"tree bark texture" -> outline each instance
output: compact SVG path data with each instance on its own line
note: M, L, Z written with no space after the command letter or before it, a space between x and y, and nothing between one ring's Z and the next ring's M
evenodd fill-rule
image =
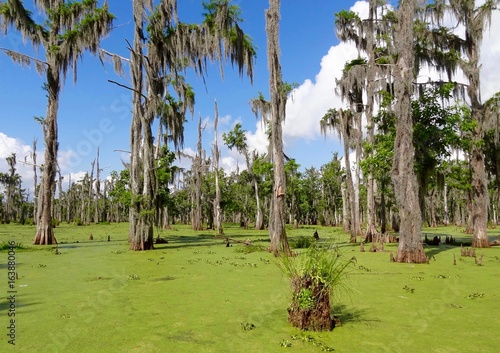
M202 173L203 156L202 143L202 137L201 116L198 123L198 134L197 153L193 161L193 171L194 183L192 213L192 229L196 231L202 230L202 207L201 203Z
M52 223L52 213L54 198L53 192L54 188L57 163L58 139L57 117L60 88L60 76L57 67L55 58L48 54L47 82L48 98L47 114L44 123L44 137L45 143L44 166L42 176L41 190L40 191L41 198L38 203L39 208L38 213L40 217L37 221L37 226L36 233L33 244L38 245L47 245L57 243L53 230Z
M134 22L135 26L134 39L131 63L131 72L133 88L133 109L131 129L131 158L130 165L131 171L130 176L132 196L132 203L129 209L129 217L130 223L129 234L130 250L150 250L154 248L153 232L154 204L155 195L150 175L155 170L150 170L153 153L151 146L147 146L152 142L152 134L146 118L142 99L143 86L143 63L144 59L142 46L144 9L140 0L133 3L134 11Z
M487 235L487 224L489 197L487 185L488 181L486 172L484 155L480 143L484 137L483 124L484 109L479 100L479 70L478 66L479 58L479 50L477 45L473 40L469 47L469 59L471 66L476 69L471 71L467 74L469 82L467 89L470 100L471 98L472 116L472 120L477 124L473 131L473 141L470 159L472 174L472 215L473 237L472 246L479 248L489 247L489 243Z
M220 154L218 146L217 125L218 127L218 107L217 102L215 102L214 131L214 162L215 184L215 198L214 202L215 224L216 232L219 236L223 234L222 218L222 212L220 204L221 200L221 194L219 182L219 162Z
M290 253L285 227L285 197L286 191L283 154L282 125L285 115L286 93L283 86L280 62L279 37L280 0L269 0L269 8L266 12L266 24L268 65L270 76L271 112L271 138L273 146L274 181L271 206L272 208L270 223L270 251L277 255L279 252Z
M415 0L401 0L398 12L398 22L396 34L396 47L398 54L398 59L396 64L395 77L396 114L397 118L396 125L396 135L394 145L394 160L392 170L392 176L395 194L401 221L400 225L398 253L396 258L397 262L419 263L426 263L427 259L421 241L421 213L419 205L417 179L413 168L414 163L413 128L411 105L412 84L414 79L413 28L413 23L415 12Z

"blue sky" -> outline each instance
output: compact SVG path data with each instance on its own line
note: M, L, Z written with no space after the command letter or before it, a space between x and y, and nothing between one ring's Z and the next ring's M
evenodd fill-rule
M333 151L341 151L339 141L333 134L325 139L320 135L319 121L328 108L343 106L334 93L335 79L346 61L358 55L352 46L337 42L334 31L334 13L351 8L362 13L366 11L366 2L312 0L283 0L281 6L280 39L283 80L300 85L287 105L287 114L284 130L285 153L296 160L303 168L318 167L330 160ZM128 78L116 77L110 64L103 67L95 56L86 55L78 65L77 85L73 85L73 76L69 74L62 91L59 112L59 162L63 176L72 173L74 178L88 172L99 145L100 151L100 164L105 176L112 170L122 170L121 158L127 159L127 155L113 150L129 150L129 140L131 100L130 92L107 81L111 79L128 85ZM213 137L214 100L218 101L220 121L218 133L228 132L238 120L248 132L247 137L251 148L264 152L266 141L261 125L251 112L248 102L260 92L269 97L264 10L268 7L268 0L235 0L242 10L242 28L253 40L258 51L253 86L247 77L239 77L238 72L226 64L222 80L217 62L211 65L204 85L202 79L188 72L187 76L196 93L195 115L189 116L185 129L185 152L189 153L195 148L197 135L196 127L198 116L205 120L204 147L210 154ZM29 153L33 139L38 138L38 161L42 160L43 140L40 126L32 117L46 115L46 93L41 89L44 79L32 68L22 68L11 62L10 58L0 52L0 171L6 171L5 157L15 151L19 162ZM131 0L109 0L110 10L117 18L115 22L116 29L100 45L107 50L127 57L126 40L132 41ZM34 53L28 44L24 44L20 35L10 30L7 36L0 36L0 46L43 59L43 52ZM201 0L179 0L179 18L185 22L199 22L201 18ZM242 166L245 160L235 152L222 148L222 166L227 170L234 169L237 163ZM491 40L486 58L498 62L500 50L498 41ZM28 186L32 177L31 168L17 165ZM498 71L492 70L488 78L493 82L500 82ZM488 96L499 90L498 86L486 88ZM39 21L43 18L35 11L35 20ZM179 163L187 167L190 163L184 159Z

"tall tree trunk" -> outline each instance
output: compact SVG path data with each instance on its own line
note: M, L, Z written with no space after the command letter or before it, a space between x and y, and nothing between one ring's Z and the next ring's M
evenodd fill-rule
M363 236L362 227L361 223L362 223L361 211L360 202L360 190L361 174L360 163L362 155L362 129L361 114L357 114L358 126L356 140L356 157L355 178L356 182L354 184L354 205L355 223L355 227L354 231L356 236ZM356 239L353 240L356 242Z
M446 180L444 184L443 197L443 207L444 207L443 224L446 226L450 225L449 224L449 217L448 198L448 186L446 182Z
M52 210L54 201L53 196L53 187L55 180L57 162L58 140L57 116L60 87L60 78L55 59L49 54L47 60L49 64L47 68L47 82L48 104L46 117L44 123L44 135L45 145L44 164L41 188L41 199L38 206L41 207L40 218L38 219L36 232L33 245L47 245L57 243L53 230L52 223Z
M374 124L373 120L375 75L376 69L375 59L374 28L374 21L376 17L377 5L377 0L369 0L369 9L367 38L367 53L368 57L367 80L367 101L365 111L367 123L367 141L370 145L374 143ZM372 242L373 237L377 235L377 232L375 224L375 216L376 212L374 191L375 183L371 167L370 165L367 177L367 223L365 235L365 242Z
M193 171L194 183L192 213L192 217L191 221L192 225L192 229L196 231L202 230L202 211L201 198L202 176L202 170L203 161L202 138L201 115L198 122L198 133L197 154L193 162Z
M349 152L348 141L350 136L345 130L343 135L344 151L344 157L346 173L346 182L347 186L346 193L347 196L346 200L348 203L347 210L349 213L349 218L350 222L349 226L350 238L349 243L356 243L357 230L358 226L358 221L356 216L355 203L355 197L354 184L352 176L350 159Z
M170 229L170 218L168 206L164 206L163 211L163 215L162 228L165 229Z
M398 21L396 35L396 47L398 54L395 73L396 77L395 81L396 109L396 135L394 145L394 160L392 170L392 175L397 203L401 220L399 243L397 257L397 262L418 263L426 263L427 259L421 241L421 215L418 198L417 179L413 168L414 163L413 128L411 105L412 86L414 79L414 56L413 43L414 35L413 30L415 11L415 0L401 0L398 11Z
M86 214L85 223L87 226L90 225L91 220L91 211L93 203L93 199L92 195L93 189L93 179L95 164L95 159L91 164L91 171L89 179L88 192L88 205L86 209Z
M58 177L59 175L58 182L59 201L58 204L58 212L57 219L60 224L62 222L63 202L62 196L63 196L62 182L64 177L61 174L59 169L58 171Z
M219 182L219 160L220 154L218 146L217 125L218 127L218 106L216 101L215 104L214 129L214 162L215 184L215 197L214 204L215 224L216 232L219 236L223 234L222 217L222 212L220 204L221 200L221 194Z
M67 194L66 195L66 206L67 210L66 217L66 222L69 224L71 221L71 212L70 208L71 204L71 198L73 194L73 193L71 190L72 183L71 182L71 173L69 173L68 190Z
M465 233L468 234L473 234L473 202L472 191L470 190L466 190L466 220L465 222L466 226ZM464 223L463 220L462 223Z
M33 222L36 226L37 222L37 211L38 205L37 198L38 200L37 186L38 182L37 173L37 163L36 165L37 159L36 150L37 140L38 139L34 138L32 148L32 154L33 170L34 176L33 180L34 186L34 198L33 205L34 203L33 218Z
M254 180L255 197L256 201L256 213L255 228L256 230L260 230L264 229L263 213L262 210L259 193L259 186L257 181L255 177L256 176L252 173Z
M479 248L490 247L487 235L487 224L489 196L487 186L488 182L486 173L484 156L480 142L483 140L483 120L484 110L479 100L479 69L468 73L469 84L467 88L469 96L471 100L472 112L472 120L477 123L473 131L473 141L470 161L472 172L472 215L473 237L472 246ZM474 42L470 49L470 62L475 63L474 67L478 68L478 49Z
M152 139L151 128L149 124L150 118L145 116L145 112L142 100L142 92L144 91L143 74L144 61L142 44L143 32L143 19L145 10L142 1L134 0L133 4L134 18L134 39L130 65L133 88L133 109L131 129L131 158L130 165L131 171L130 175L132 196L132 203L129 209L129 241L131 250L150 250L154 248L153 233L153 227L155 192L154 184L157 180L151 177L151 173L154 173L153 165Z
M381 182L380 189L380 195L381 193L380 200L380 218L381 234L385 234L387 230L387 221L386 208L385 193L386 191L385 186L385 182Z
M97 224L99 223L100 214L99 211L100 188L100 181L99 156L99 147L97 147L96 166L96 181L95 185L94 214L94 223Z
M272 209L270 221L270 251L276 255L282 252L289 254L290 251L285 228L285 196L286 192L282 132L282 124L285 117L286 93L283 86L280 62L279 35L280 5L280 0L269 0L269 8L266 12L266 24L268 65L270 76L271 112L271 138L273 146L274 180L271 207Z
M347 233L350 229L350 220L349 203L350 205L347 189L345 180L344 182L343 180L341 184L342 204L343 228L343 232Z

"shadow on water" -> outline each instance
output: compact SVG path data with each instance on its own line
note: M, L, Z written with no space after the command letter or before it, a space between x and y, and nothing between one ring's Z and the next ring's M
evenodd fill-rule
M367 318L367 309L359 309L347 306L343 304L337 305L332 305L331 312L332 317L334 316L338 318L342 324L353 322L365 323L366 325L373 326L381 322L379 319Z
M23 295L16 294L15 309L17 311L21 309L23 313L27 313L26 309L27 307L31 307L37 305L44 304L41 302L31 302L27 303L26 300ZM5 300L0 301L0 311L1 313L8 312L8 311L11 307L11 303L8 299L8 294L5 298Z
M459 237L455 238L453 243L445 243L444 240L447 234L440 234L426 233L429 239L432 239L433 235L441 238L441 243L438 245L429 245L424 243L424 249L427 256L431 259L435 256L445 251L460 248L461 246L466 247L471 247L471 242L473 240L469 237L467 238L463 237ZM498 237L493 235L493 236L489 235L488 239L490 243L498 239Z
M157 237L154 238L154 249L163 250L179 248L204 247L215 246L226 246L226 238L237 240L230 244L241 243L246 239L251 239L252 243L269 242L269 238L263 238L255 239L256 234L249 234L227 235L217 236L213 234L199 233L200 234L188 235L169 235L159 236L162 242L156 244ZM64 241L57 244L48 245L38 249L55 250L56 246L60 250L64 250L91 247L113 245L128 245L128 241L125 239L112 239L108 242L105 238L98 240L70 241Z

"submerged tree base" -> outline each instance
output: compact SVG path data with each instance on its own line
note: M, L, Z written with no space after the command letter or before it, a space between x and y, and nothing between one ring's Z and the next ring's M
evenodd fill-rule
M39 225L41 226L37 227L37 231L33 242L33 245L48 245L57 244L57 241L54 235L53 229L51 226L47 226Z
M373 240L378 238L379 236L379 234L375 226L376 225L370 224L372 225L368 225L367 229L364 236L364 241L365 243L369 243L373 242Z
M130 250L136 251L153 250L154 250L154 242L151 238L146 241L142 242L143 241L137 241L137 242L132 240L130 246Z
M430 262L424 251L423 248L421 249L406 250L404 251L398 250L396 261L402 263L426 263Z
M490 244L488 238L475 238L474 236L471 247L472 246L474 248L486 248L490 247Z
M329 331L333 329L335 325L330 313L331 308L329 294L321 285L316 285L309 275L295 280L293 284L293 299L288 310L289 315L288 320L293 326L302 330L321 331Z

